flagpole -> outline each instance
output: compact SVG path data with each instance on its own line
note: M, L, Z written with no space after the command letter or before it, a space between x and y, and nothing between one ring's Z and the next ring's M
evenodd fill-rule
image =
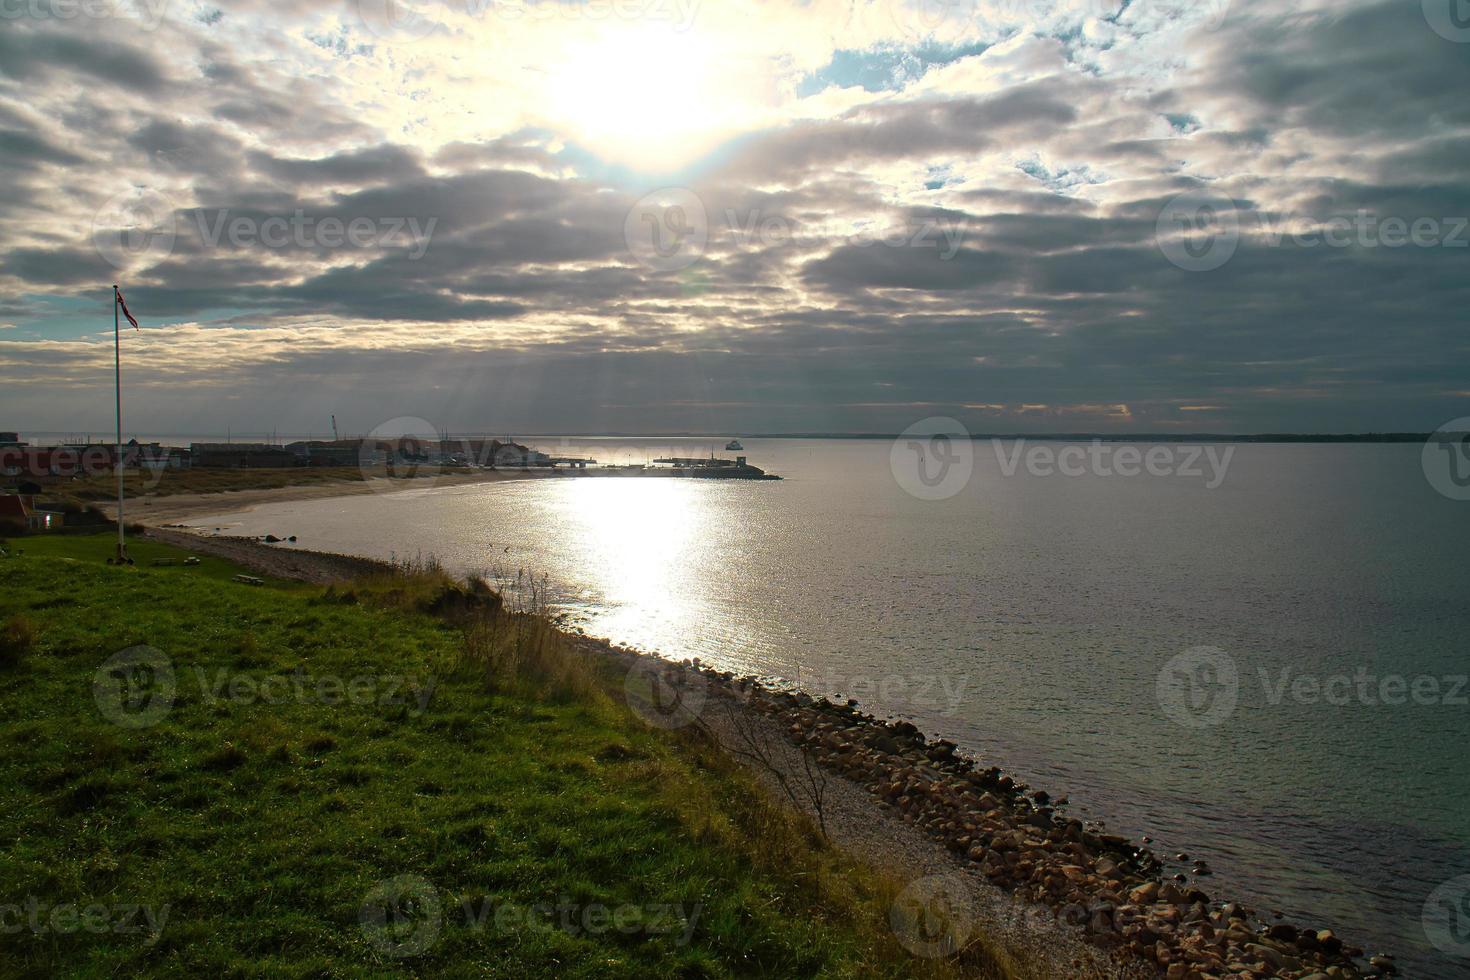
M118 527L117 564L124 564L128 562L125 540L124 517L124 477L122 447L121 392L120 383L120 357L119 294L118 286L114 284L115 389L116 421L116 453L114 466L117 477L118 497L117 522Z

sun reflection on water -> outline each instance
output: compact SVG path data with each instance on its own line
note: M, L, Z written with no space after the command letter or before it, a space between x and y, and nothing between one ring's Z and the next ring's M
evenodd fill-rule
M608 611L598 617L600 633L636 638L638 644L653 644L671 628L696 630L710 619L709 596L702 581L717 564L718 549L728 530L713 526L706 495L690 491L708 490L672 480L585 480L561 486L546 499L556 518L573 529L570 544L575 565L585 576L583 584Z

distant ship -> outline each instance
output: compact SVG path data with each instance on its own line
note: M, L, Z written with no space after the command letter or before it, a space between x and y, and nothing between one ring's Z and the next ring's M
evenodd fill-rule
M734 439L726 444L725 449L728 451L740 451L745 449L738 439Z

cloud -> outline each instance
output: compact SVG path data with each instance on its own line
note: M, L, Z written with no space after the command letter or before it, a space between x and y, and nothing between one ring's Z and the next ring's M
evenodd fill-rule
M0 35L0 74L23 83L54 82L64 84L67 72L83 75L91 80L150 94L158 94L167 86L167 76L156 61L144 52L124 43L50 31L25 32L8 29Z
M283 159L257 150L250 155L251 165L256 171L281 182L297 185L338 185L355 186L421 177L424 173L421 162L416 154L404 147L382 144L377 146L343 152L317 159Z
M19 171L36 169L42 164L49 163L72 165L84 163L83 157L54 145L38 134L21 130L0 130L0 165L8 172L13 174Z
M728 113L728 134L708 153L644 174L547 107L567 94L565 51L601 36L643 44L648 25L433 11L437 29L421 39L375 33L345 5L229 3L217 17L167 16L154 33L116 29L99 41L86 23L16 22L0 39L0 227L0 292L23 299L2 308L0 412L39 428L86 427L107 414L93 389L108 371L108 343L91 310L99 287L120 280L147 327L131 353L153 365L137 395L140 420L187 416L210 428L259 412L284 431L331 411L426 415L458 428L898 430L925 414L951 414L980 426L1286 429L1428 429L1462 411L1470 301L1463 247L1313 244L1295 235L1343 218L1434 220L1443 239L1470 209L1465 48L1434 34L1415 6L1372 0L1304 8L1276 0L1231 3L1223 19L1163 1L1090 15L1087 5L958 7L924 30L876 3L704 8L690 30L740 68L708 112ZM1207 272L1184 269L1160 247L1160 219L1175 196L1197 192L1228 203L1238 230L1227 262ZM104 256L93 241L142 196L160 204L158 247ZM637 202L663 186L681 186L698 207L642 223ZM662 147L683 120L651 113L626 135ZM660 265L629 243L644 233L692 252ZM206 377L216 397L180 401L179 385ZM367 229L355 242L332 228Z

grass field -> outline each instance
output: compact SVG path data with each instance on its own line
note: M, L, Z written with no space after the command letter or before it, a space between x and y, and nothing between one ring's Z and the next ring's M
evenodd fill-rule
M769 800L714 746L646 727L612 696L614 677L579 685L527 676L493 677L467 654L464 628L419 610L427 587L377 582L349 594L293 585L254 589L227 581L234 569L219 561L192 568L107 567L108 537L24 539L24 556L0 559L0 801L6 840L0 852L0 974L229 976L792 977L995 975L971 962L915 960L898 947L887 925L897 884L854 864ZM154 650L118 662L115 654L138 645ZM172 550L140 541L139 558Z
M229 580L246 570L227 561L204 554L197 555L145 538L128 536L127 549L137 568L148 568L168 582L171 578L185 584L198 579ZM114 554L116 537L109 533L86 535L41 534L11 539L7 548L24 556L54 558L76 563L95 565L102 564ZM262 577L256 572L248 572L273 588L301 591L310 588L297 582ZM153 567L152 562L157 559L179 559L198 556L200 563L196 566Z

